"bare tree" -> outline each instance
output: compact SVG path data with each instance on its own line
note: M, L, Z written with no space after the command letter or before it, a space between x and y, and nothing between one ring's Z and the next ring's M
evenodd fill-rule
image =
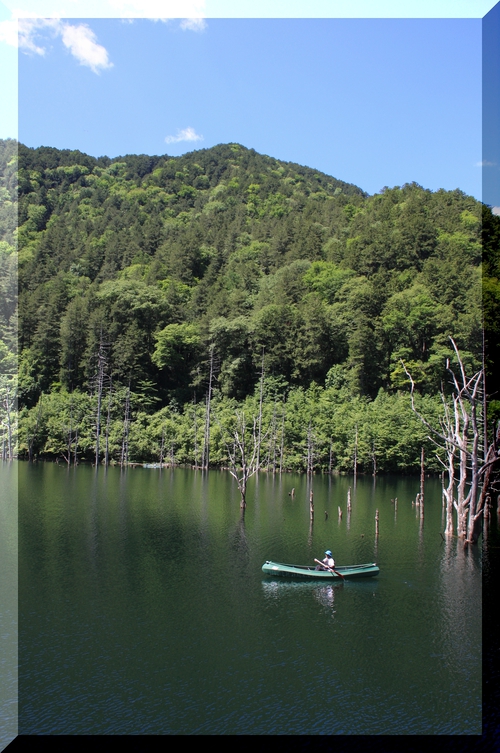
M243 510L246 506L246 497L247 485L249 478L256 474L259 468L258 460L261 442L266 438L268 432L263 436L258 426L258 418L254 416L252 420L252 429L248 429L244 411L236 411L236 419L235 423L230 431L224 429L219 422L230 463L230 473L236 480L241 497L240 506ZM229 432L232 441L227 441Z
M412 409L429 431L429 439L443 451L445 460L440 459L447 472L449 484L443 490L446 503L446 521L445 534L452 535L454 530L453 519L453 509L457 517L457 535L468 543L476 544L481 530L487 488L492 466L499 458L494 442L487 448L482 448L482 439L485 435L482 424L485 420L483 395L484 385L484 368L479 369L471 377L467 376L461 356L454 340L450 338L458 363L458 376L447 361L446 366L452 389L451 397L446 396L444 390L440 391L443 409L439 424L439 429L435 427L417 410L415 400L415 383L403 362L403 366L411 384Z

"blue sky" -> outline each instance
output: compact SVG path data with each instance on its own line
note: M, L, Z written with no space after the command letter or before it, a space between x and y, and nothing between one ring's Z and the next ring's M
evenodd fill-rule
M353 183L371 193L413 180L432 190L458 188L481 199L481 21L477 11L486 12L494 4L475 0L476 18L362 19L267 18L243 19L209 17L224 9L224 2L193 2L190 15L203 6L205 19L158 21L91 18L22 22L22 46L19 53L19 140L30 146L46 145L80 150L96 156L139 153L175 155L231 141L284 160L304 164ZM470 1L454 2L455 14L470 12ZM319 14L326 4L310 2L309 15ZM114 5L126 8L127 0L114 0ZM339 14L343 3L331 1ZM362 11L368 4L354 1Z

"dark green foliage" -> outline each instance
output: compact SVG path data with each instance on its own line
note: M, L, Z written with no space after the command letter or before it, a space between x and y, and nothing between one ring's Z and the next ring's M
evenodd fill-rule
M140 404L143 417L175 400L182 416L193 397L202 408L208 381L208 352L214 347L214 400L254 400L264 356L265 377L283 384L296 401L312 387L335 389L338 415L342 401L361 401L358 407L379 405L393 416L401 409L399 391L408 389L402 359L411 369L420 392L431 397L440 389L451 334L471 364L481 362L481 283L486 291L487 335L492 359L500 340L493 311L498 304L498 245L500 219L460 191L426 191L415 183L382 191L371 197L355 186L296 164L281 162L232 143L178 157L137 155L96 159L75 151L19 146L19 337L21 353L20 401L31 409L42 395L58 389L88 393L95 371L100 339L105 341L109 375L116 389L131 389L138 401L147 384L160 402ZM15 142L0 142L4 199L15 191ZM7 293L0 315L5 336L12 313L12 295ZM8 212L0 215L4 240L13 239ZM366 457L366 469L377 442L382 446L382 427ZM413 466L413 456L402 462L401 456L390 468ZM6 270L11 246L4 247L0 262ZM486 253L485 277L481 280L482 239ZM331 448L325 438L321 468ZM335 453L340 457L341 436L339 428Z
M500 366L500 318L499 314L500 298L500 217L492 214L491 210L483 205L482 228L483 252L483 274L482 279L484 319L484 331L486 350L487 385L495 400L500 400L498 393L493 394L498 380L498 370Z

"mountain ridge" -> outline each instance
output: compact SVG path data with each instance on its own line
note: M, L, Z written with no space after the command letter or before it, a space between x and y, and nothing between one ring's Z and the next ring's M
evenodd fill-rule
M160 164L172 160L180 162L192 159L197 155L204 157L213 154L223 154L229 150L237 150L249 156L257 156L267 161L269 166L284 166L288 168L320 176L321 178L335 181L335 186L341 186L353 190L360 195L367 197L369 194L353 184L343 181L315 168L308 167L291 161L280 160L267 155L261 154L254 149L246 147L235 142L217 144L212 147L197 149L179 156L168 155L126 154L111 158L105 155L94 157L78 150L60 149L45 146L35 147L27 147L19 142L20 168L33 169L41 165L45 169L74 164L108 166L112 164L123 162L130 164L141 163L154 169Z

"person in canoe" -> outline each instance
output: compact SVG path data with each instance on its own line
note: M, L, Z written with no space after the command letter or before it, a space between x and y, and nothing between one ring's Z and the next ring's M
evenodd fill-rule
M330 550L326 550L325 553L325 557L322 561L326 567L322 567L321 565L316 565L316 570L327 570L333 568L335 568L335 562L333 558L332 552Z

